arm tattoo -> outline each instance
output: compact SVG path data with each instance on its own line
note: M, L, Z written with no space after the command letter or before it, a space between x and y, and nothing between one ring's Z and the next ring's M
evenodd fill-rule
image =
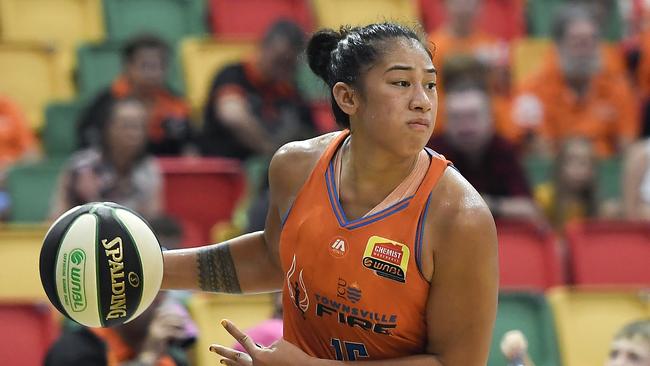
M233 293L241 293L241 289L232 257L230 252L230 248L228 244L222 244L218 246L202 249L197 253L197 261L199 276L199 286L203 291Z

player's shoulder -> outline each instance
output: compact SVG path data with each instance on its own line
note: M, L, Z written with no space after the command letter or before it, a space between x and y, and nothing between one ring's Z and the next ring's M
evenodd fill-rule
M340 132L332 132L306 140L289 142L281 147L274 155L271 162L271 169L282 171L290 171L294 173L305 170L310 172L315 166L323 153L333 140Z
M471 184L453 167L448 166L439 181L432 191L432 196L431 204L434 209L429 211L436 213L427 218L434 221L436 227L467 229L489 229L494 226L494 221L491 213L487 205L481 196Z
M340 132L332 132L306 140L290 142L281 147L274 155L270 164L269 172L271 184L278 184L292 186L301 186L315 167L323 153Z

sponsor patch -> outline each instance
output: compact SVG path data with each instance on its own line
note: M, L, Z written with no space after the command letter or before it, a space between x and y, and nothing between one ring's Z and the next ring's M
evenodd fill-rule
M368 241L362 261L363 266L373 271L378 275L405 284L410 254L409 248L406 245L384 238L377 236L372 236Z

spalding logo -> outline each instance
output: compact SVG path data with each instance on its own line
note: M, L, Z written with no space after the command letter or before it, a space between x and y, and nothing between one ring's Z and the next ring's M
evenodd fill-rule
M111 286L111 298L110 311L106 316L106 320L126 317L127 313L124 274L123 252L122 241L121 237L117 237L109 242L105 239L102 240L102 244L105 249L105 254L108 259L108 264L110 268Z
M68 257L68 271L67 282L68 296L71 300L72 310L74 312L79 312L85 310L87 305L85 290L85 262L86 257L85 253L82 249L74 248Z

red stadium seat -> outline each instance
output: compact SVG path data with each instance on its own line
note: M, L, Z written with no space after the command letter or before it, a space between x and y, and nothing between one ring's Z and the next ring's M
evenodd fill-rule
M541 230L532 223L516 221L501 221L496 224L499 244L500 287L519 289L537 289L542 290L562 283L562 274L560 260L556 245L557 241L555 236L549 231Z
M48 349L57 336L59 331L58 326L53 317L53 313L47 305L43 303L36 304L30 303L10 303L2 302L0 306L0 365L41 366Z
M477 19L479 29L485 32L506 40L512 40L525 34L525 24L524 11L525 1L521 0L487 0L483 2L483 8ZM446 10L444 6L444 0L420 0L420 11L423 23L427 32L432 32L445 22L446 16Z
M221 37L248 39L256 40L260 38L271 24L280 18L292 20L301 26L306 31L311 31L313 27L313 20L307 0L210 0L209 7L209 20L212 33Z
M650 224L637 222L601 221L589 221L580 223L572 223L567 229L567 236L572 254L571 266L576 284L585 285L650 285Z
M238 161L226 159L210 158L158 158L164 177L164 199L167 213L181 220L185 229L190 228L192 232L185 233L192 236L191 243L187 243L188 237L184 244L197 244L196 227L200 230L202 243L207 243L210 238L210 230L217 223L223 221L230 221L234 209L239 199L244 192L245 184L244 173Z

